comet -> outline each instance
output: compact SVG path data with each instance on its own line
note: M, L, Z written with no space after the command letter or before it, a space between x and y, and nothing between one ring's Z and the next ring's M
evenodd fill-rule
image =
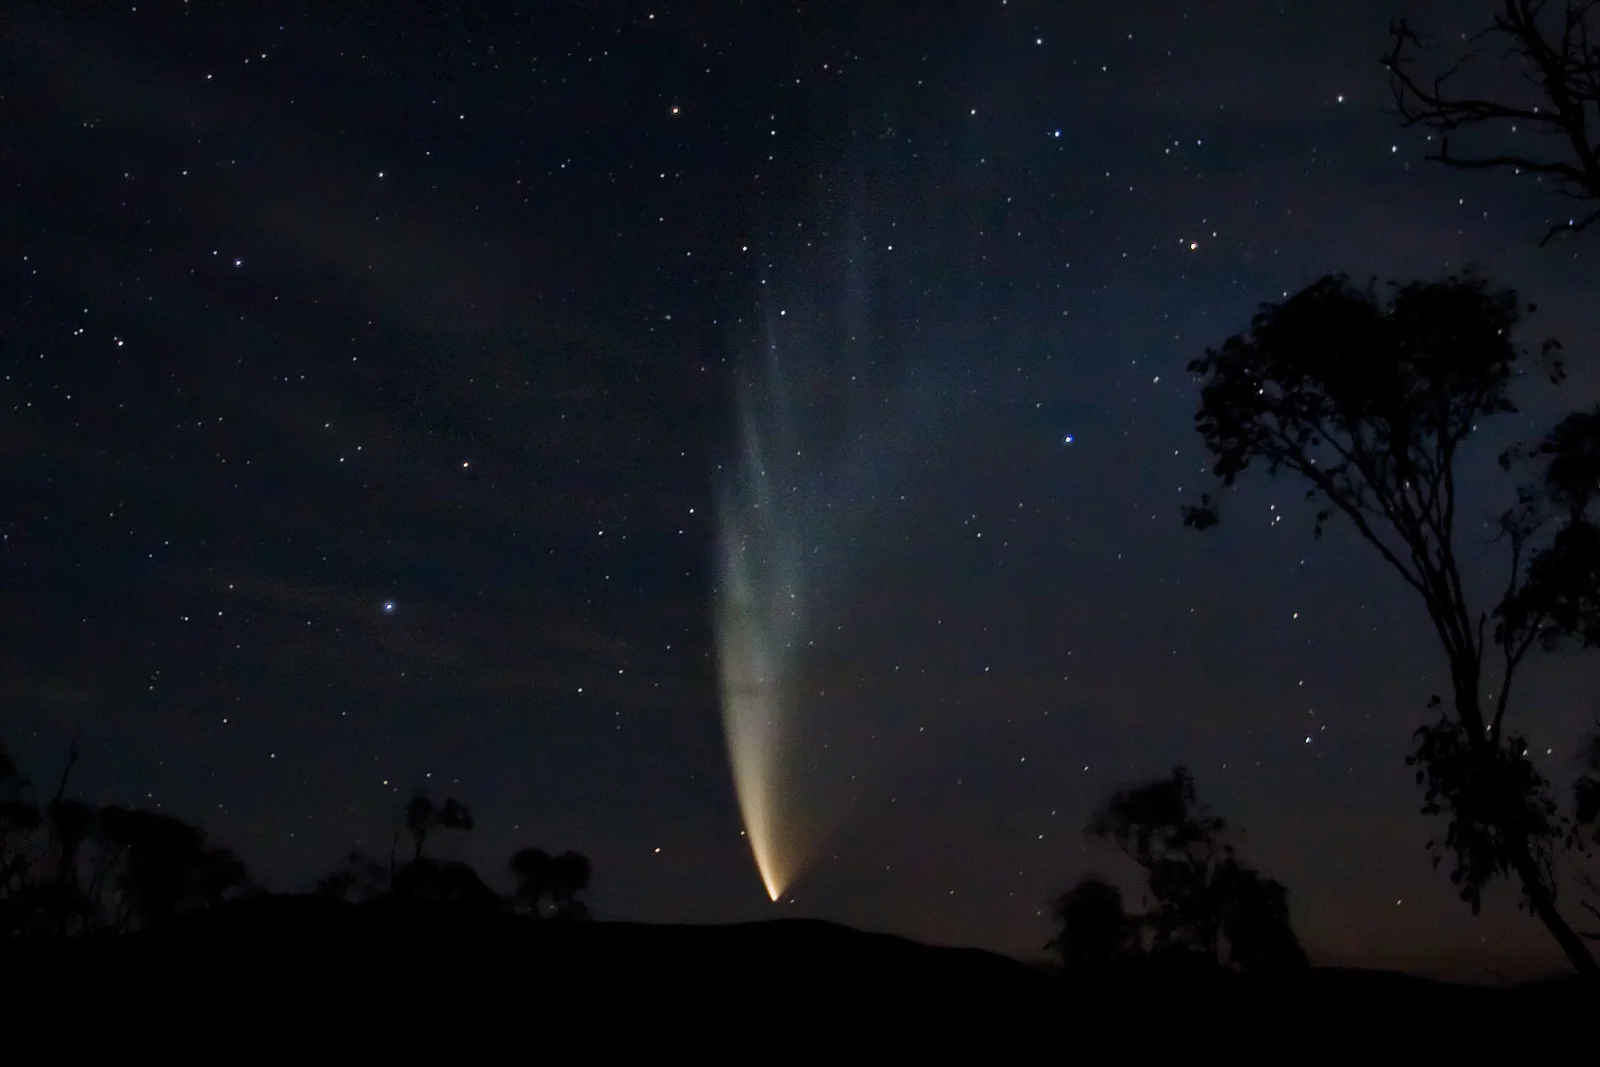
M740 452L719 496L719 578L715 613L724 732L735 789L751 851L770 900L778 901L810 850L795 829L799 797L783 755L796 744L800 645L810 598L802 563L804 519L795 497L795 442L774 346L764 379L743 382L739 396Z
M881 740L893 700L862 681L863 636L855 632L864 595L876 596L870 570L904 538L881 542L895 526L885 509L904 499L910 461L934 449L937 399L951 392L923 367L874 359L875 324L869 316L870 270L857 232L839 244L795 259L796 276L765 291L788 294L787 303L773 298L761 310L766 329L736 370L734 445L716 474L717 573L713 610L722 719L730 769L747 841L767 895L774 903L783 897L882 766Z

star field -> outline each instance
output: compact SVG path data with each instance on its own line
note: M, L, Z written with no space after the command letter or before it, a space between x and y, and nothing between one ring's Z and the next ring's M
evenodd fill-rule
M1577 357L1595 327L1596 257L1586 236L1536 246L1565 203L1522 176L1455 173L1425 162L1426 134L1397 128L1381 68L1389 6L1203 2L1092 6L984 0L909 19L899 4L548 3L534 6L140 2L16 5L0 16L0 89L5 445L0 607L4 740L43 779L78 738L82 794L196 817L273 888L303 888L353 846L382 851L411 789L434 784L472 805L479 825L458 848L493 880L514 848L580 849L594 860L593 912L604 918L720 922L796 913L1032 957L1050 935L1044 902L1090 867L1119 871L1080 831L1112 787L1188 762L1208 802L1246 828L1245 850L1291 890L1296 925L1313 959L1480 977L1535 972L1555 958L1501 888L1473 920L1422 850L1430 831L1402 757L1444 668L1416 604L1348 530L1315 541L1296 486L1254 478L1228 501L1229 522L1203 537L1182 528L1177 507L1211 486L1187 361L1246 326L1256 307L1332 270L1406 280L1478 264L1540 305L1525 339L1560 335L1576 356L1561 394L1530 394L1511 436L1533 434L1600 388L1600 372ZM838 826L779 904L770 904L750 861L723 747L713 639L717 484L737 458L736 381L771 345L790 355L805 424L855 457L806 487L804 514L833 543L803 679L827 718L801 753L842 799ZM1591 710L1600 668L1576 656L1545 656L1529 670L1519 725L1559 781ZM1486 441L1467 496L1487 536L1508 492ZM1407 13L1446 36L1483 20L1440 1ZM1502 560L1485 548L1472 574L1490 589ZM805 452L778 466L816 473Z

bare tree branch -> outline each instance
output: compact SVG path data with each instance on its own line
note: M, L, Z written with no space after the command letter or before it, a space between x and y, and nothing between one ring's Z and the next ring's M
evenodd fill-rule
M57 790L51 803L52 808L62 800L72 771L80 756L77 741L75 738L71 745L68 758L64 767Z
M1600 51L1590 40L1600 7L1594 0L1564 0L1558 26L1547 14L1548 0L1505 0L1492 22L1470 38L1475 43L1498 37L1508 45L1506 60L1518 66L1521 78L1543 98L1540 103L1521 103L1509 98L1452 94L1450 84L1484 49L1473 47L1432 79L1417 75L1412 64L1427 49L1408 21L1399 18L1390 26L1391 46L1380 62L1388 72L1402 127L1421 126L1443 134L1466 129L1508 126L1513 134L1523 127L1555 135L1563 144L1549 154L1513 150L1465 157L1452 152L1449 136L1441 136L1441 148L1427 158L1458 169L1510 169L1558 179L1558 191L1581 201L1600 202L1600 145L1590 131L1600 103ZM1548 229L1541 245L1562 233L1581 231L1600 218L1598 210Z
M1600 219L1600 207L1581 219L1573 220L1552 227L1540 241L1540 247L1546 244L1556 235L1563 232L1579 233Z

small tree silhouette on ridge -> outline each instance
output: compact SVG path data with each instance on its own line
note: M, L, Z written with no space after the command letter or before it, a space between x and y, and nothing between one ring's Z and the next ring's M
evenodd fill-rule
M1055 901L1052 911L1064 928L1049 946L1060 952L1070 974L1099 973L1124 966L1137 957L1197 959L1205 964L1258 973L1292 971L1308 964L1290 924L1286 888L1239 860L1233 845L1225 840L1226 822L1199 802L1191 772L1179 765L1166 777L1117 791L1089 822L1088 833L1116 844L1145 873L1147 896L1144 913L1125 915L1119 890L1091 874Z

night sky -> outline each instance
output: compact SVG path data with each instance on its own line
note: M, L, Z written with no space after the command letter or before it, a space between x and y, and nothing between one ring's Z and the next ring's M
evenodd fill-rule
M797 914L1032 957L1051 934L1045 901L1090 868L1127 875L1081 828L1112 787L1190 763L1206 800L1245 828L1245 855L1291 888L1295 924L1314 959L1478 977L1536 972L1556 953L1502 885L1474 920L1430 862L1405 751L1444 666L1412 594L1343 528L1316 543L1297 486L1248 477L1214 532L1185 531L1178 506L1209 487L1186 362L1246 326L1254 309L1332 270L1382 278L1436 277L1474 262L1541 305L1523 339L1562 336L1577 372L1561 392L1532 390L1501 435L1531 436L1600 389L1592 360L1598 237L1537 242L1564 202L1524 177L1455 173L1426 161L1424 134L1397 129L1381 57L1393 4L1234 0L1139 3L426 3L127 0L117 5L10 2L0 9L0 347L4 360L0 510L0 734L39 779L51 780L77 737L79 794L196 818L273 889L302 890L353 846L384 856L400 807L417 785L470 804L479 827L451 850L497 881L514 848L579 849L595 862L591 907L600 918L711 922ZM719 714L715 615L720 485L740 474L736 393L780 353L800 452L779 464L800 483L793 538L812 558L804 684L817 800L846 798L829 836L778 905L769 903L743 835ZM1513 714L1559 783L1600 690L1596 663L1551 654L1535 660ZM1466 491L1487 523L1510 499L1486 442ZM1450 34L1483 23L1487 5L1413 3L1419 25ZM1499 548L1471 547L1485 591L1503 563Z

